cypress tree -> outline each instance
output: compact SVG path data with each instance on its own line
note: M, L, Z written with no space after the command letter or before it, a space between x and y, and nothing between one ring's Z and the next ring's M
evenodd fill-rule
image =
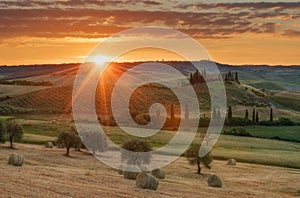
M252 117L252 121L255 122L255 109L253 107Z
M213 119L216 118L216 113L217 115L216 110L216 109L217 108L213 107L212 117Z
M245 114L245 119L248 119L249 115L248 109L246 109Z
M191 72L190 77L190 84L193 85L194 84L193 81L193 74Z
M194 78L194 84L198 83L199 77L199 72L197 69L196 71L193 78Z
M228 119L231 120L232 118L232 108L233 107L229 106L228 111Z
M225 74L225 81L228 81L228 74Z
M238 74L239 73L235 72L235 81L240 84L238 76Z
M229 80L232 79L232 74L230 70L228 73L228 76Z
M259 123L259 116L257 111L256 114L256 123Z
M273 122L273 109L271 107L270 112L270 121Z
M220 113L220 109L218 109L217 112L217 119L219 120L221 117Z
M206 76L206 71L207 70L203 69L203 79L206 80L207 74Z

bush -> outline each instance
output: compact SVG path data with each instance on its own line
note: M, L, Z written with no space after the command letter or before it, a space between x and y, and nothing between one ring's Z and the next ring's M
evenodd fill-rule
M278 120L280 124L280 125L285 126L293 126L297 124L298 123L296 123L293 121L287 118L282 118L284 117L280 118L278 119L280 120Z
M268 126L280 126L280 123L277 119L277 121L263 120L264 121L260 121L259 124L259 125Z
M201 116L199 123L199 127L208 127L210 123L210 118L205 117L207 118L202 118Z
M247 131L243 128L233 128L228 131L224 130L223 133L225 135L230 135L239 136L252 137L252 135L250 133L246 132Z
M251 125L253 124L251 120L243 118L235 117L234 117L230 119L226 118L225 121L225 126L246 126Z
M299 125L299 123L297 123L287 118L282 117L280 118L278 119L280 120L270 121L271 120L265 121L266 120L259 122L259 125L270 126L292 126Z

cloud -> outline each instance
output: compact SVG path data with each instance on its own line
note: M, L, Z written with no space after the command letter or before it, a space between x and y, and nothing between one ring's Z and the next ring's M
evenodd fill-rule
M175 6L175 8L186 9L190 8L197 9L215 9L236 10L247 9L256 10L260 10L271 9L279 11L281 10L290 9L300 9L300 2L240 2L238 3L213 3L209 4L205 3L194 3L196 4L185 3Z
M299 38L300 36L300 31L294 30L286 30L288 29L284 30L283 34L282 35L287 37L291 37L291 38L295 37Z
M196 38L231 38L239 34L251 33L281 35L290 37L291 33L297 31L297 25L299 17L298 11L300 3L296 2L284 3L285 2L270 3L262 2L242 3L182 4L178 5L174 11L164 10L160 8L165 5L162 1L148 0L141 1L133 0L99 0L95 1L89 0L68 0L64 1L60 0L52 1L28 1L0 1L0 23L1 31L0 38L10 38L23 36L63 38L66 37L75 37L98 38L104 36L106 37L123 30L133 27L149 25L155 25L172 27L182 31ZM145 11L144 9L145 5L156 8L158 10ZM107 9L107 6L112 6L116 9ZM18 9L18 6L24 6L24 9ZM283 11L288 8L290 11ZM255 12L250 10L255 8Z

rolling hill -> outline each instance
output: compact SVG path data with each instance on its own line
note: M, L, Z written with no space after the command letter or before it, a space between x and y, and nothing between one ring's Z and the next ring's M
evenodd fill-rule
M7 92L3 88L0 94L4 97L0 102L0 113L4 115L15 114L58 114L71 112L72 94L72 86L79 64L67 64L63 65L33 66L4 67L0 67L0 76L4 79L19 79L31 81L49 81L55 86L51 87L12 85ZM229 105L236 106L234 109L235 113L242 117L246 108L259 107L264 111L268 112L267 107L278 108L279 112L298 120L300 108L299 107L300 102L299 93L292 90L300 89L299 85L300 81L295 79L300 75L300 67L278 67L256 66L231 66L218 64L221 72L225 73L229 71L237 71L242 84L234 83L226 83L227 101ZM133 94L131 102L131 108L136 111L146 113L151 104L158 102L164 104L168 107L171 103L175 105L175 111L179 113L178 101L172 92L168 89L163 87L151 85L147 85L138 88ZM110 95L116 79L124 72L138 63L115 63L111 66L118 68L119 73L114 76L108 76L105 80L106 87L105 94L98 90L98 94L96 97L98 113L102 114L104 111L101 107L106 106L110 109ZM201 106L205 113L210 114L209 110L210 108L209 95L205 84L193 86L196 92ZM165 62L181 71L184 75L188 76L194 69L189 62ZM175 89L184 89L184 86L180 86ZM147 95L147 98L140 96ZM288 76L288 80L283 80Z

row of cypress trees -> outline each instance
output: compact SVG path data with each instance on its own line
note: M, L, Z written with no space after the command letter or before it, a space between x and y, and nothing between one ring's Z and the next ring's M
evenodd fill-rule
M259 123L259 115L258 110L257 112L255 108L253 108L252 113L252 122L257 123ZM228 119L232 119L233 114L232 112L232 108L233 107L229 106L228 111ZM270 117L269 119L272 123L273 121L273 108L270 108ZM245 114L245 119L249 119L249 114L248 109L246 109Z

